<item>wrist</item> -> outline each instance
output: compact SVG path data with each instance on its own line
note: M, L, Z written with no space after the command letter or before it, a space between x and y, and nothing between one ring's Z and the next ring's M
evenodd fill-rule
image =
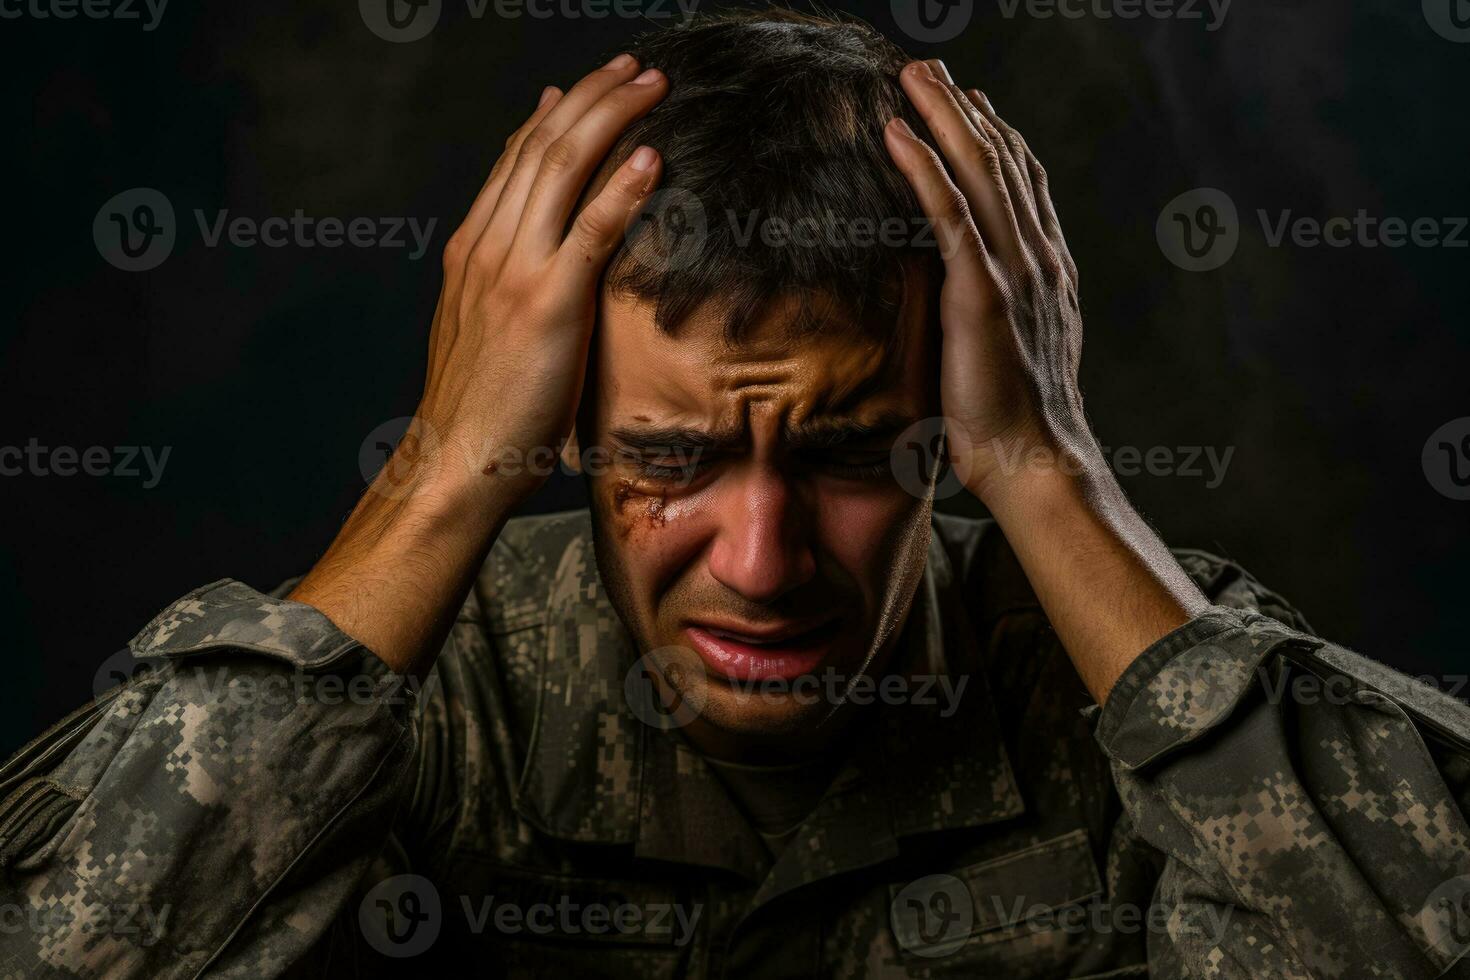
M1083 427L1080 435L1024 434L993 438L973 451L968 466L962 470L966 488L994 514L1016 510L1029 500L1080 501L1115 483L1102 451L1089 432Z

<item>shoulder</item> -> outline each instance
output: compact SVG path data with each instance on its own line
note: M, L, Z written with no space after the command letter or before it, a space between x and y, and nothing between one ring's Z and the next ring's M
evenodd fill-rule
M481 569L466 610L492 632L509 632L539 623L545 614L549 597L558 576L569 562L593 562L591 520L588 510L579 510L512 518L504 527Z
M1010 545L994 520L936 514L933 522L936 548L946 557L954 579L972 594L992 619L1010 612L1042 615L1039 601L1030 587ZM1303 632L1312 632L1304 616L1280 594L1264 585L1238 562L1197 548L1172 548L1172 554L1213 605L1256 612Z

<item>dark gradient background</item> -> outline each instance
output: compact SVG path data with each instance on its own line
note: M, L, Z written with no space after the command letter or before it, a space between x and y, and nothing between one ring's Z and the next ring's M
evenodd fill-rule
M7 604L1 753L90 698L95 669L161 607L186 590L227 575L264 588L311 566L363 488L357 451L371 429L414 408L439 278L438 251L545 83L568 86L638 32L672 20L469 17L463 0L447 0L438 28L416 44L388 44L366 29L353 0L272 5L174 1L151 33L139 21L0 19L10 249L3 293L3 444L172 446L160 485L116 477L4 476L0 590ZM1237 0L1216 32L1198 20L1005 17L997 0L979 0L965 34L941 46L903 42L916 55L943 57L961 84L982 86L1045 162L1080 275L1088 336L1083 371L1087 405L1105 445L1235 447L1224 484L1209 490L1201 477L1139 475L1123 483L1170 543L1208 548L1238 560L1301 607L1324 635L1418 674L1470 672L1464 632L1470 505L1436 493L1420 464L1425 439L1441 424L1469 414L1466 248L1269 247L1254 212L1442 218L1470 213L1465 105L1470 49L1432 31L1417 0ZM193 208L237 214L438 218L428 255L412 263L401 249L205 248L191 217ZM1164 258L1153 230L1163 204L1198 185L1223 188L1240 207L1243 229L1235 258L1213 273L1185 273ZM179 240L169 260L148 273L120 272L101 259L90 228L103 201L137 185L163 190L179 215ZM578 505L578 483L557 478L526 510ZM889 4L835 4L898 36Z

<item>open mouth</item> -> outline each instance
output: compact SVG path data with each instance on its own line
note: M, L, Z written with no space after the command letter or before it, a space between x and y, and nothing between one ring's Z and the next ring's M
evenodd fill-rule
M737 681L791 680L814 671L825 658L840 625L836 616L813 624L794 624L754 627L724 623L718 625L704 623L692 624L684 630L690 642L713 674Z

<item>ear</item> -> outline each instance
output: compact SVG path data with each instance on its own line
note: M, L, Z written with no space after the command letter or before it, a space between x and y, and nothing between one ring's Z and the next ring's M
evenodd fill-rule
M580 457L580 446L575 424L562 447L560 455L564 466L573 473L581 474Z

